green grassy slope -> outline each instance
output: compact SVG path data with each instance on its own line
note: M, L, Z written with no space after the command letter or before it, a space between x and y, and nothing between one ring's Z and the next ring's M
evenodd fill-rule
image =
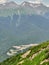
M48 42L44 42L40 44L37 46L32 47L27 51L24 53L22 53L18 55L12 56L14 57L9 58L6 60L0 63L0 65L49 65L49 42L47 41Z

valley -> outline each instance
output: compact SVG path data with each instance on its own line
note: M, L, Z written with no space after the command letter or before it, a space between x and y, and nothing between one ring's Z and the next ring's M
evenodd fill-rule
M41 42L49 40L49 7L48 7L42 3L33 3L25 1L23 2L19 5L16 3L12 1L8 2L7 2L3 4L0 4L0 62L4 61L6 59L10 57L8 56L10 51L11 54L11 51L12 51L12 53L17 53L15 52L17 51L13 52L13 50L14 49L10 47L15 46L13 47L18 46L25 45L36 44L34 43L40 44ZM22 47L23 49L25 48L23 47ZM11 50L9 49L13 49ZM12 55L13 57L13 54Z

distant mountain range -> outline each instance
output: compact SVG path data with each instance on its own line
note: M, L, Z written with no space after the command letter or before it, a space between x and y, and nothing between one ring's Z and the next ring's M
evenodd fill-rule
M49 12L49 7L48 7L42 3L33 3L24 1L24 2L19 5L16 3L12 1L13 2L7 2L3 4L0 4L0 16L10 16L8 15L12 16L14 14L29 14L27 15L36 14L43 15L48 12Z

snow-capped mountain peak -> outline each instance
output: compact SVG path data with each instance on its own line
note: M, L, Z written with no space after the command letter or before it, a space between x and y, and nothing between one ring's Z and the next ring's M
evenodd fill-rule
M40 4L42 2L38 1L28 1L29 3Z
M25 1L22 3L21 2L21 6L29 6L35 8L33 7L45 6L42 2L35 2L27 1L29 2Z

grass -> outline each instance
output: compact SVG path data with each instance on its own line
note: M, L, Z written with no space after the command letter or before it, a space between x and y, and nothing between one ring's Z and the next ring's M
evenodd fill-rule
M13 57L9 58L8 59L0 63L0 65L49 65L49 62L44 62L44 63L40 64L41 62L44 61L44 60L49 58L49 48L48 48L49 47L49 42L48 41L47 42L44 42L40 44L38 46L31 47L29 50L31 50L31 52L29 53L29 55L26 56L26 58L22 58L21 55L23 55L24 53L18 54L18 55L13 56ZM37 53L37 55L32 60L29 58L32 57L35 54ZM20 64L18 64L20 62L24 60L24 62ZM44 50L41 50L41 49L44 49ZM41 51L41 52L40 51ZM40 53L39 52L40 52Z

